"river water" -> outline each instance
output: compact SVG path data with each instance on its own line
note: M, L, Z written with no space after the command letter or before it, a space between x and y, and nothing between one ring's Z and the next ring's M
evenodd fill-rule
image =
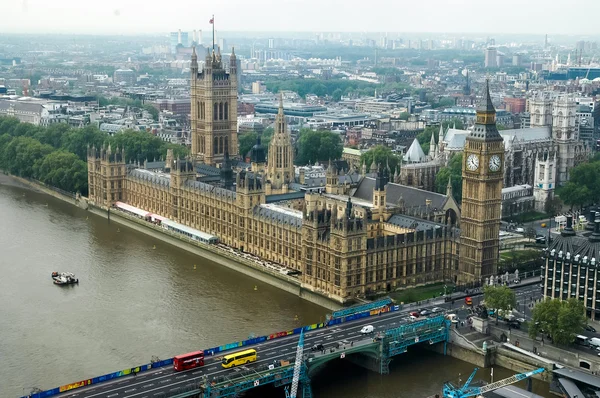
M259 335L317 322L323 319L328 310L302 300L295 296L106 220L51 197L19 186L4 176L0 176L0 272L4 278L0 293L0 397L17 397L35 387L45 389L149 362L154 355L162 359L182 353L244 339L252 334ZM315 397L421 397L437 392L443 381L456 377L459 369L465 374L473 370L470 364L433 354L420 353L394 361L389 376L380 376L342 362L327 367L314 381ZM79 285L61 287L52 285L51 271L71 271L80 279ZM280 391L273 391L274 396L282 396Z

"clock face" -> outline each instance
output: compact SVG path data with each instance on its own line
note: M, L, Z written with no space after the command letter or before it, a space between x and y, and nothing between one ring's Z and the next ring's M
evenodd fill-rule
M490 158L489 163L489 167L490 171L496 172L496 171L500 170L501 165L501 161L500 156L496 155L494 155Z
M477 170L479 166L479 158L477 155L473 154L472 154L467 157L466 165L468 170L473 171Z

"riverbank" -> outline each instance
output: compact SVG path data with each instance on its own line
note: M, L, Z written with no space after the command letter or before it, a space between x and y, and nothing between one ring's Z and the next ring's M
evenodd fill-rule
M273 271L238 256L233 255L210 245L205 245L178 234L173 233L148 222L118 211L111 211L89 204L85 198L71 196L65 192L60 192L38 182L11 175L1 175L0 183L23 187L47 194L63 201L86 210L95 215L101 217L152 237L163 242L217 263L228 268L285 291L294 294L303 299L333 311L342 307L341 303L302 287L301 281L296 278Z
M275 272L240 257L232 255L211 245L203 244L140 219L118 211L110 211L89 204L87 210L91 213L109 220L109 222L114 222L157 239L161 241L217 263L228 268L285 291L296 295L310 302L331 310L336 310L342 307L338 302L303 288L301 282L296 278Z

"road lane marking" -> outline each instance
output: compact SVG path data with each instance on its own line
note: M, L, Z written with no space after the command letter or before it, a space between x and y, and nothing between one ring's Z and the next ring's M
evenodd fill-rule
M134 389L126 390L125 393L128 393L136 390L136 388L132 388Z

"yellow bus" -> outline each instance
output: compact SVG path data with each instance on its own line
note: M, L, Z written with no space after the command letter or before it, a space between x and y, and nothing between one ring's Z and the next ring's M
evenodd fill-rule
M257 354L256 350L252 349L241 351L230 354L223 356L222 363L222 368L229 368L235 366L246 364L257 360Z

